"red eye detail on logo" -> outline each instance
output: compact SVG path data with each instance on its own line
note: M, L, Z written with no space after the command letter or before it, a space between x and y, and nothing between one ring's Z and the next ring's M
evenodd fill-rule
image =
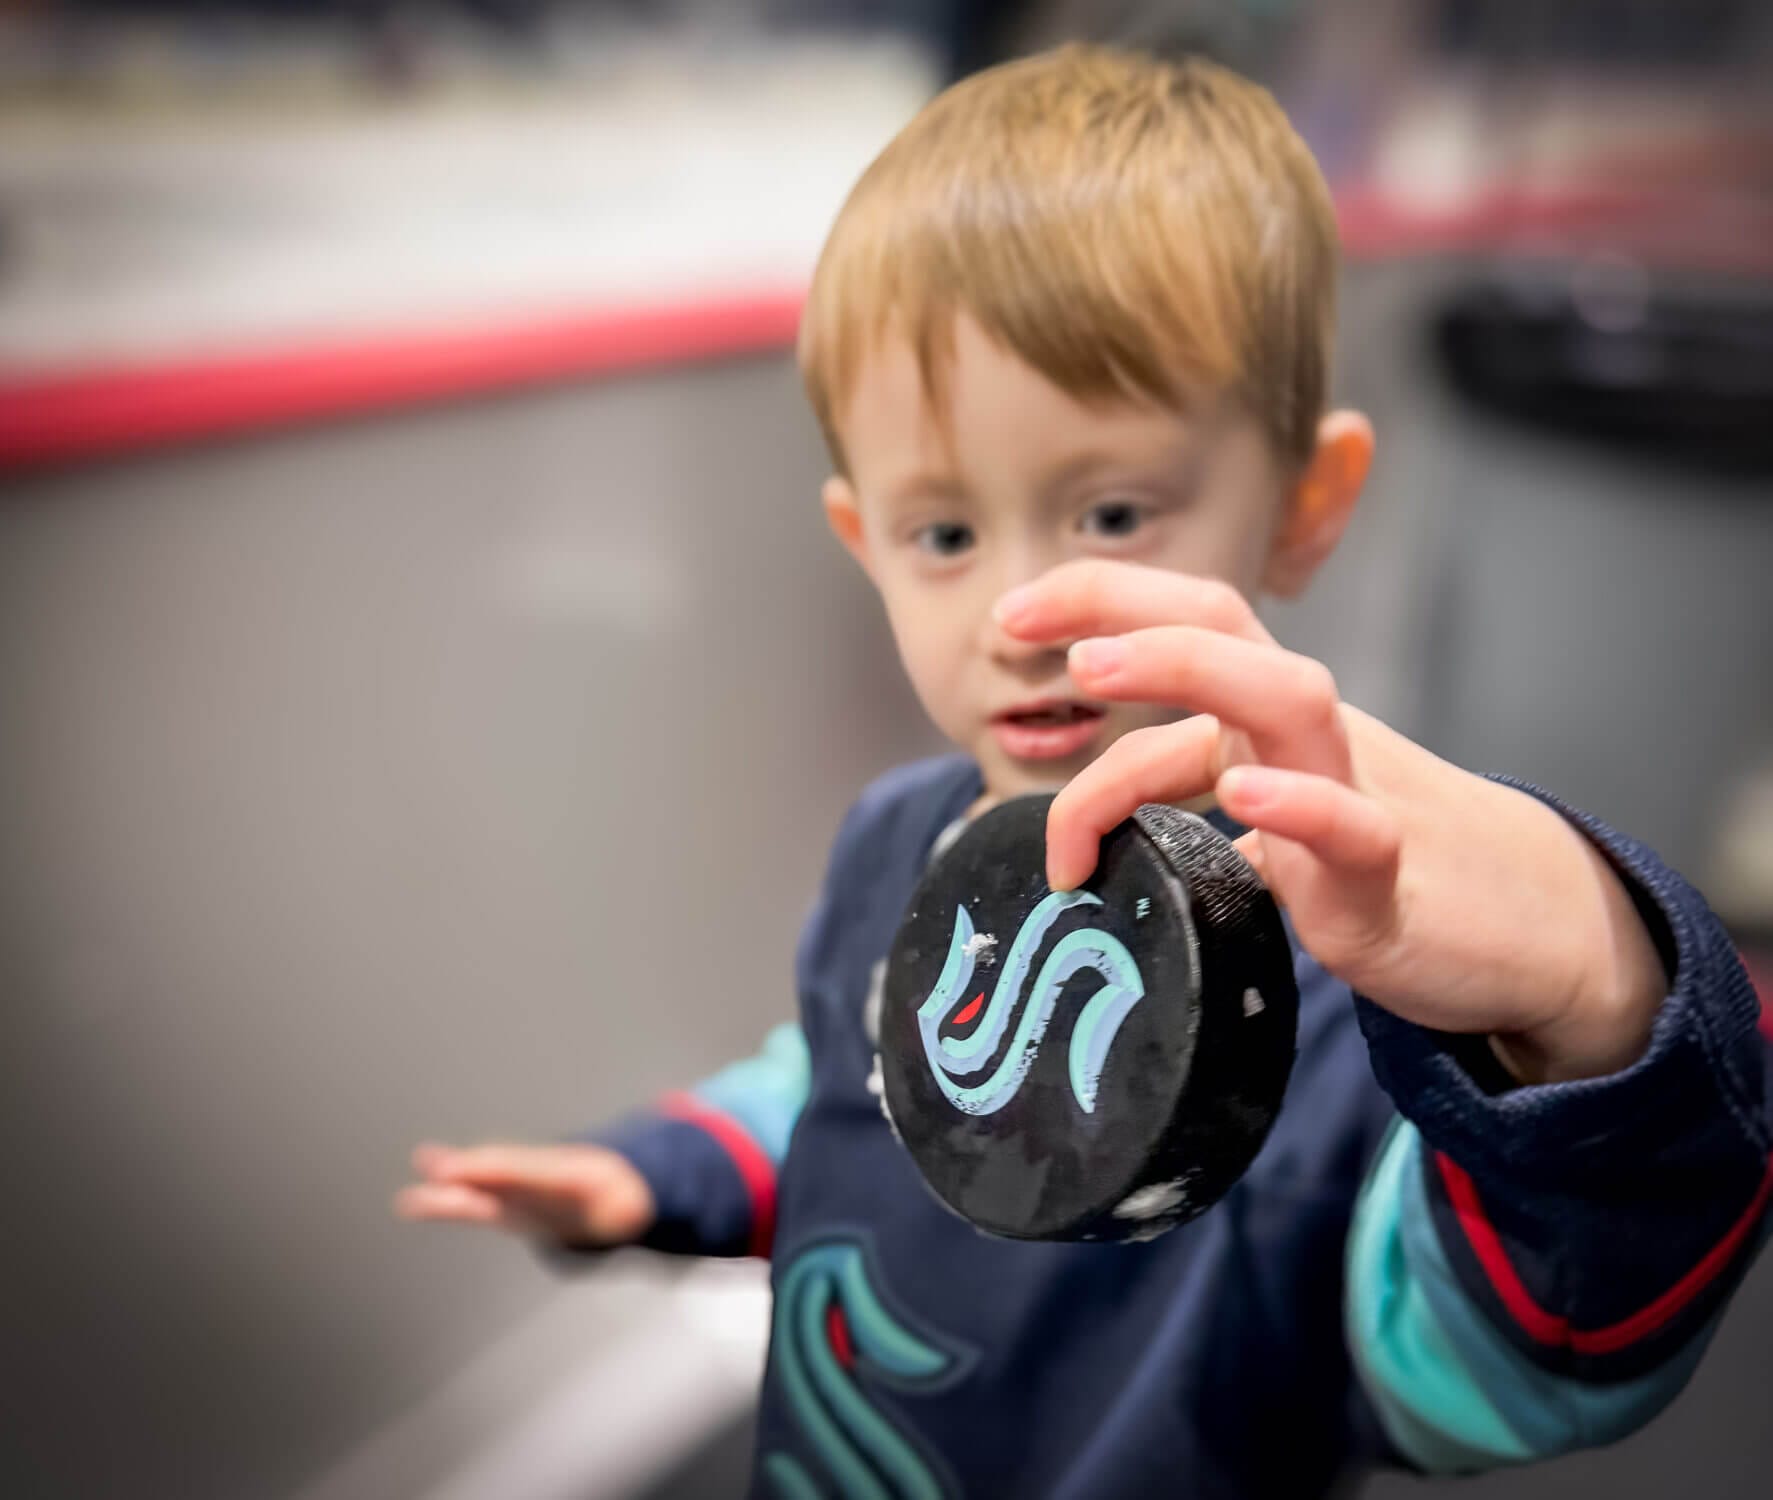
M981 1008L985 999L984 992L980 992L973 1001L964 1007L951 1018L951 1025L959 1026L965 1024L976 1016Z
M855 1356L850 1333L841 1308L837 1303L833 1302L827 1309L826 1320L827 1337L833 1352L842 1367L848 1369L854 1366Z

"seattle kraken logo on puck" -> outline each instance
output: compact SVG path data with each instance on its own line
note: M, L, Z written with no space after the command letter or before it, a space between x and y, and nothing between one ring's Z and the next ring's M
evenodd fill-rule
M1085 969L1101 974L1104 982L1084 1005L1073 1026L1067 1075L1078 1106L1087 1113L1094 1111L1100 1077L1110 1047L1129 1011L1144 997L1144 986L1137 964L1120 940L1094 926L1072 931L1055 944L1040 970L1027 1001L1019 1006L1033 959L1053 925L1069 909L1102 905L1101 898L1086 892L1053 893L1040 902L1016 933L988 1005L983 991L958 1010L955 1004L972 988L976 959L982 947L967 908L959 905L947 959L928 1000L919 1008L918 1019L925 1052L939 1087L954 1107L968 1114L990 1114L1002 1108L1015 1096L1028 1072L1068 980ZM994 1069L976 1083L964 1084L958 1080L981 1071L996 1053L1017 1007L1021 1015L1010 1046Z
M883 1109L927 1184L945 1205L987 1232L1029 1239L1139 1239L1193 1216L1226 1190L1252 1159L1277 1111L1292 1058L1297 1008L1290 947L1273 901L1224 833L1197 817L1164 807L1145 807L1103 839L1097 870L1082 889L1054 893L1044 880L1047 795L1012 799L982 814L933 860L913 895L890 953L879 1005L879 1092Z

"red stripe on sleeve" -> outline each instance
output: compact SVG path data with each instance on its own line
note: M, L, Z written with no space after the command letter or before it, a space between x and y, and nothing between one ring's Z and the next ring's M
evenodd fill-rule
M1768 1041L1773 1042L1773 961L1764 953L1759 954L1742 951L1738 953L1760 1006L1759 1031Z
M734 1162L751 1202L752 1222L747 1253L763 1258L769 1257L774 1235L777 1196L775 1167L766 1152L735 1119L685 1092L672 1092L657 1103L662 1114L698 1126L714 1139Z
M1725 1269L1755 1227L1773 1191L1773 1162L1768 1168L1751 1203L1722 1239L1677 1283L1639 1311L1614 1324L1595 1330L1574 1329L1566 1319L1540 1308L1517 1274L1496 1231L1488 1220L1471 1177L1445 1154L1436 1152L1435 1160L1458 1221L1492 1286L1510 1315L1535 1341L1548 1346L1569 1348L1582 1355L1605 1355L1621 1351L1666 1326Z

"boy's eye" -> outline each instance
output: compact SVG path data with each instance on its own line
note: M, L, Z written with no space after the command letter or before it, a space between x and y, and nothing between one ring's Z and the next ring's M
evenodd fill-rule
M1132 534L1144 523L1145 513L1138 504L1130 501L1111 501L1092 506L1081 519L1080 528L1088 534L1112 538L1124 537Z
M914 535L915 544L921 549L941 557L952 557L964 552L972 546L975 538L973 528L965 523L953 522L941 522L921 527Z

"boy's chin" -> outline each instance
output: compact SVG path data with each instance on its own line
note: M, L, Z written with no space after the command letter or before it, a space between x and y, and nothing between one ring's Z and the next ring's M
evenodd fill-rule
M993 743L976 756L984 778L987 799L994 802L1019 796L1058 791L1079 771L1097 757L1088 751L1062 760L1023 761L1009 756Z
M1138 722L1124 724L1110 723L1107 733L1085 748L1070 756L1048 759L1025 759L1010 755L994 736L988 735L972 745L973 755L981 769L985 785L984 803L994 803L1023 795L1057 792L1119 739L1138 729L1154 726ZM1172 722L1165 718L1157 723ZM1210 794L1204 801L1211 803Z

